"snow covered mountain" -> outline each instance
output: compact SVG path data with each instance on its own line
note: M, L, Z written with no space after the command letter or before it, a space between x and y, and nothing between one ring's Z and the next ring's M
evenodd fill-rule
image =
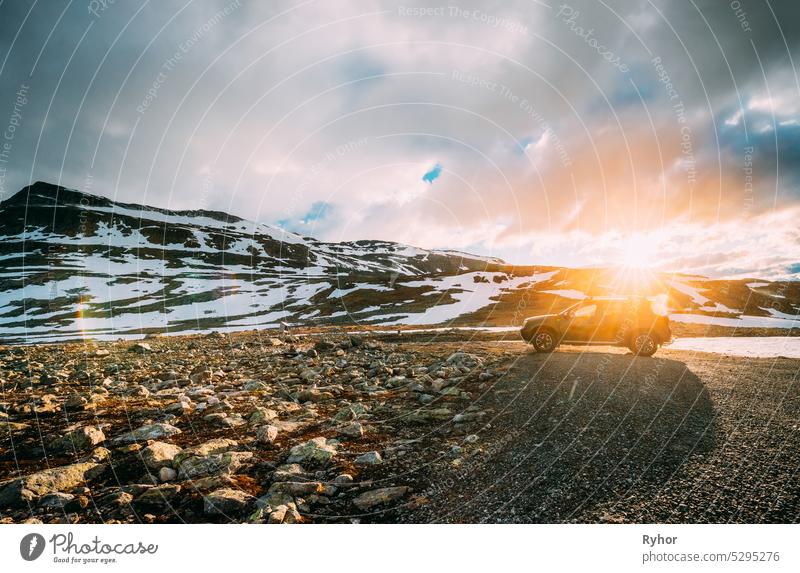
M326 243L223 213L207 211L174 211L122 203L38 181L0 204L0 334L7 338L34 340L62 338L67 335L113 336L142 331L179 331L223 327L252 327L274 324L280 321L307 322L371 316L373 307L391 314L380 319L400 321L413 315L419 287L406 283L411 277L447 277L504 266L503 261L449 251L429 251L389 242ZM402 292L407 302L394 300ZM356 293L370 304L356 300Z
M426 250L384 241L327 243L223 213L210 211L175 211L123 203L38 181L0 204L0 338L10 342L134 336L150 332L187 332L210 329L245 329L275 325L282 321L297 324L515 325L532 314L560 309L585 295L614 294L604 269L575 270L552 267L512 266L500 260L451 251ZM664 277L674 314L687 316L687 320L778 321L780 326L795 326L800 291L795 283L771 283L764 281L710 281L701 277Z

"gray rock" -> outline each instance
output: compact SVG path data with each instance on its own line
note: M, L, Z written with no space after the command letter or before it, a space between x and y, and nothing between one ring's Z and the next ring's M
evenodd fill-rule
M0 483L0 508L13 507L23 507L47 494L72 490L79 485L96 477L105 467L96 463L86 462L48 469L32 474Z
M63 381L63 377L57 373L48 372L44 372L40 377L40 385L53 385L61 383Z
M50 443L50 448L59 451L69 452L70 451L83 451L91 449L99 444L104 442L106 438L104 434L99 428L92 426L86 426L72 431Z
M375 451L371 451L363 454L357 457L354 463L358 466L372 466L382 464L383 460L379 452Z
M269 493L285 493L294 496L303 496L313 494L323 493L325 488L321 482L303 482L297 481L295 482L276 482L271 485L269 489Z
M168 405L165 409L166 412L177 415L181 415L189 413L193 410L193 404L189 401L179 401Z
M225 427L230 428L242 426L246 423L241 416L237 414L231 415L229 416L227 413L221 412L205 415L203 419L220 427Z
M86 398L80 395L76 394L72 394L64 401L63 408L67 411L75 412L84 410L86 406L89 402Z
M348 474L339 474L334 480L334 484L339 487L347 487L353 484L354 480L352 476Z
M147 343L136 343L128 350L131 352L140 354L144 354L153 352L152 347Z
M364 429L361 423L355 422L351 424L343 427L338 430L338 433L341 435L354 438L358 438L364 436Z
M486 412L464 412L466 413L461 413L454 416L453 421L455 423L465 423L474 422L479 420L486 416Z
M410 383L412 381L404 376L394 376L386 379L386 386L391 388L395 388L403 386Z
M306 476L307 474L303 467L298 464L294 463L279 466L273 473L273 480L278 481L294 481L299 477Z
M451 380L441 378L437 378L431 383L431 387L434 392L440 393L448 386L452 384Z
M177 472L173 469L169 467L162 467L159 471L159 480L162 482L167 482L174 481L177 477Z
M341 409L334 415L333 420L341 422L355 420L366 414L368 410L363 404L358 403L354 403Z
M295 446L290 450L289 463L302 463L307 462L319 464L326 464L337 454L335 445L329 444L325 437L317 437Z
M185 459L191 457L204 457L213 454L217 454L233 450L239 446L236 440L224 438L217 438L205 442L196 446L190 447L183 450L175 456L174 465L180 464Z
M165 484L154 487L148 488L136 498L136 502L140 504L165 508L171 506L177 501L182 488L177 484Z
M282 505L288 506L290 504L294 504L294 498L290 494L283 492L272 492L259 498L256 502L257 507L264 509L268 512L272 512L278 507Z
M183 449L178 446L163 442L154 442L141 451L141 457L147 467L153 470L159 470L165 467L171 467L174 459Z
M353 500L354 505L359 509L363 511L369 510L376 506L392 502L408 494L409 488L405 486L399 486L397 487L390 487L367 491L361 494Z
M232 517L237 517L245 513L256 501L255 497L240 490L230 489L226 489L217 490L203 497L204 503L204 513L211 516L222 515Z
M251 459L254 455L250 452L229 452L221 454L215 454L202 458L193 457L185 460L178 466L178 475L180 479L194 479L198 477L209 476L226 475L234 473L240 468L243 463Z
M273 524L281 524L285 518L286 514L288 511L288 505L278 505L273 511L269 513L268 518L268 523Z
M256 432L257 440L262 443L270 444L274 443L278 436L279 432L278 428L273 425L266 425L258 428Z
M463 393L462 392L458 387L454 386L450 386L450 387L445 388L439 393L443 396L459 396Z
M446 363L447 365L461 368L461 367L472 368L482 365L483 361L479 356L463 352L457 352L452 354L447 358Z
M167 423L157 423L143 426L137 429L114 438L112 442L119 443L132 443L158 439L172 436L181 433L181 430Z
M132 388L125 393L131 396L148 397L151 393L145 386L141 385L137 385Z
M434 409L421 409L415 412L411 412L402 418L405 421L409 423L423 423L435 421L445 421L450 419L453 415L452 411L447 408L438 408Z
M319 352L326 352L335 349L336 345L334 343L324 340L317 341L314 346L314 349Z
M243 389L249 392L262 391L269 389L269 385L264 382L256 380L249 380L243 384Z
M236 472L242 464L252 458L253 454L249 452L235 452L229 451L239 446L237 441L229 439L214 439L192 448L185 449L176 456L173 463L178 472L178 477L182 480L208 476L228 475Z
M74 495L68 493L58 492L48 494L42 497L39 502L40 507L51 509L59 509L64 507L68 503L72 501L75 497Z

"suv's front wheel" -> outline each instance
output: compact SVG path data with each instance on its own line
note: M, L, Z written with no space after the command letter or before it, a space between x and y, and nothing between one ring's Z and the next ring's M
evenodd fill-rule
M553 351L557 345L556 339L553 333L548 330L541 330L534 335L532 342L535 349L539 352L548 353Z
M658 349L658 343L654 336L647 332L641 332L635 334L631 341L631 345L630 348L633 353L638 355L648 357L653 355Z

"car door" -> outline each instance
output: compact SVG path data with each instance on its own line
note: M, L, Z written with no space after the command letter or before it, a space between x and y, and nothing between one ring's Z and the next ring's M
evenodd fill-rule
M573 310L569 318L570 321L565 333L564 342L591 342L598 325L599 310L597 303L585 303Z
M618 343L625 337L622 331L625 318L627 315L626 303L614 301L605 305L602 310L602 314L598 319L598 327L594 337L594 342Z

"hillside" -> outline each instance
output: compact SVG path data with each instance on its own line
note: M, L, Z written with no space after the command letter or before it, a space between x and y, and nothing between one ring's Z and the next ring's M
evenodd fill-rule
M286 322L295 325L513 326L529 315L560 310L587 295L619 294L619 284L611 270L509 265L498 259L451 251L427 250L385 241L328 243L216 211L176 211L123 203L38 181L0 204L0 337L9 342L128 337L154 332L185 333L210 329L237 330L273 326ZM649 294L667 294L674 321L742 328L787 328L799 325L800 285L790 282L772 282L753 279L726 281L679 275L658 275Z

